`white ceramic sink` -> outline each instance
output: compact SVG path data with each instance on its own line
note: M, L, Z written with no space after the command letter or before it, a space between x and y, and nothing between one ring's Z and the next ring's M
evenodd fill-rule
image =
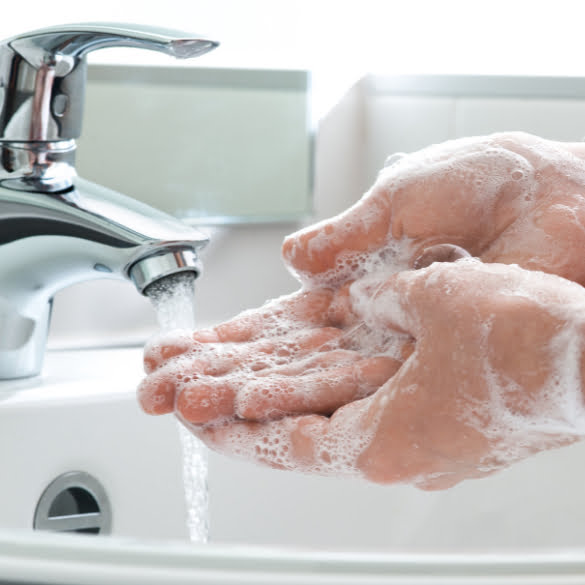
M81 471L91 475L104 487L112 511L111 534L115 536L166 539L188 539L182 476L182 453L176 424L172 417L153 418L142 413L135 399L135 389L142 376L141 349L117 349L111 350L48 352L43 374L39 378L0 382L0 463L2 467L2 482L0 490L0 530L32 530L34 513L41 494L54 479L67 472Z
M585 546L585 507L581 501L585 475L585 441L571 447L549 451L484 480L465 482L445 492L422 492L408 486L378 486L359 481L314 477L264 468L211 453L209 460L209 510L210 542L246 545L289 546L325 550L354 550L413 551L439 550L450 552L522 548L528 550L579 548ZM139 409L134 391L142 376L142 352L140 348L48 352L43 376L32 379L0 383L0 462L3 476L0 486L0 530L32 531L34 513L43 491L57 477L72 471L86 472L102 484L112 508L111 534L115 537L164 540L188 540L186 504L183 487L183 456L174 417L149 417Z
M585 585L585 555L579 551L532 553L443 554L327 552L210 545L189 546L179 543L139 543L126 540L39 535L27 536L0 533L0 584L103 585L265 585L511 585Z
M211 545L189 544L182 474L182 452L176 423L172 417L152 418L139 411L134 391L142 376L142 349L122 349L49 352L43 375L36 379L0 383L0 460L3 478L0 487L0 583L33 583L89 585L111 584L286 585L462 584L585 585L582 489L583 445L542 455L488 480L470 482L447 492L428 494L403 486L386 487L297 475L265 469L213 455L210 459ZM93 537L32 531L33 518L40 496L55 477L70 471L83 471L98 480L107 494L112 511L111 537Z

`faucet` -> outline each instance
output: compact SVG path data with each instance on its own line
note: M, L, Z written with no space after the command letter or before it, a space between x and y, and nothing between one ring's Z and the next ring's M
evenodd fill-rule
M201 273L198 250L208 242L205 236L179 220L123 195L78 177L75 171L76 138L80 137L87 67L86 54L97 49L120 46L150 49L181 58L198 56L216 47L217 42L195 35L140 25L89 23L45 28L13 37L0 43L0 379L30 377L41 372L47 337L53 296L63 287L85 280L107 277L130 279L142 295L154 283L167 276L182 272Z

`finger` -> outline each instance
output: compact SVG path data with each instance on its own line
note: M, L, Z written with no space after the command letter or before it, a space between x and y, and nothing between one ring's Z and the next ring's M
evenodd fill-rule
M143 380L138 387L137 392L138 403L145 413L153 415L160 415L173 412L176 386L176 382L169 377L164 377L156 374L148 377Z
M187 428L213 449L228 455L258 462L276 468L328 475L338 475L361 476L358 459L371 440L373 430L364 424L364 414L367 409L369 398L349 404L338 411L330 418L314 415L289 417L276 421L264 422L237 422L199 427L186 423Z
M266 420L274 418L281 418L286 415L311 413L325 415L329 415L344 405L372 394L392 376L400 368L400 362L388 357L374 357L362 359L352 364L315 371L309 374L291 377L292 376L275 375L250 379L236 396L235 411L240 418L250 420Z
M177 395L188 385L193 385L200 377L218 377L228 372L234 366L231 357L221 356L211 359L207 355L207 359L177 358L154 371L141 381L137 390L138 403L147 414L160 415L173 412Z
M333 327L325 327L316 329L304 330L272 339L268 339L243 345L238 348L241 354L240 363L247 361L251 364L254 371L273 366L286 365L293 365L296 361L304 359L306 355L334 350L339 347L343 339L343 331Z
M245 378L240 377L236 378L225 377L221 378L205 377L185 386L176 394L175 410L180 417L192 424L200 425L221 419L234 417L235 412L235 397L240 386L245 383Z
M309 291L300 291L289 296L271 301L258 309L243 312L232 320L211 328L195 332L193 339L202 343L215 342L242 342L254 340L262 336L272 335L304 327L317 327L329 325L328 311L333 292L326 289L316 289Z
M328 351L320 352L315 355L311 355L303 359L290 363L279 366L267 368L257 372L257 375L262 377L277 376L297 376L324 369L336 366L349 365L364 358L356 351L341 349Z
M333 328L325 328L286 336L282 340L254 342L224 353L217 347L210 344L194 357L184 355L178 356L148 376L139 386L138 395L139 402L145 412L156 415L170 413L176 408L181 411L186 420L196 424L203 424L228 416L234 415L234 398L236 393L246 382L247 377L271 365L284 363L293 368L295 360L303 360L304 356L313 352L324 352L334 347L343 332ZM238 376L231 377L227 374L238 369Z
M282 254L289 267L300 276L321 274L336 269L339 253L358 253L372 251L384 245L387 241L390 222L390 199L382 186L374 186L373 190L353 206L338 216L287 237L283 243Z
M151 341L145 350L144 363L146 373L150 375L161 370L177 375L181 373L188 374L223 375L241 363L245 354L241 348L209 343L205 344L193 341L191 333L180 338L167 334Z
M145 371L148 375L153 372L166 362L172 358L187 352L195 352L203 346L198 342L194 341L192 333L184 330L178 330L155 336L149 340L145 346L143 362Z
M187 421L194 424L203 424L220 419L234 416L234 399L237 391L246 381L245 376L233 377L218 377L202 375L177 375L172 368L165 368L154 373L141 382L138 388L138 401L145 413L153 415L160 415L176 412Z
M256 373L271 368L281 366L293 366L297 361L302 360L308 355L333 350L340 346L343 336L343 332L337 328L326 327L322 328L296 332L280 337L239 344L225 348L220 344L210 347L211 351L201 351L197 357L197 366L203 368L205 374L219 376L227 374L238 369L241 373L248 372Z
M176 331L159 336L150 341L145 349L144 366L146 373L152 373L174 358L188 355L196 359L192 371L196 371L195 366L202 368L210 375L222 375L247 362L256 366L251 369L260 369L269 365L270 361L265 358L272 355L275 359L298 356L311 351L336 348L335 340L342 336L341 330L333 327L315 328L311 328L271 337L254 342L234 344L228 343L203 343L193 339L197 335L184 331ZM254 355L259 358L254 361Z
M386 357L364 358L356 352L345 350L321 351L316 355L311 355L312 347L317 345L326 331L322 330L307 338L302 350L297 350L294 362L283 356L284 365L262 369L264 365L276 362L268 356L261 357L256 350L247 370L240 368L237 376L224 376L214 381L214 360L207 364L199 364L199 375L187 387L181 382L181 390L169 388L165 378L161 381L166 392L177 392L176 408L187 421L196 424L209 424L220 418L238 416L254 420L282 417L284 412L313 412L330 414L342 405L362 397L374 391L397 371L401 363L412 351L412 344L409 339L402 350L402 360ZM235 361L225 368L222 374L232 371ZM324 343L319 349L327 348L330 344ZM186 370L181 364L179 369ZM220 397L225 392L225 399ZM332 380L338 382L336 387Z

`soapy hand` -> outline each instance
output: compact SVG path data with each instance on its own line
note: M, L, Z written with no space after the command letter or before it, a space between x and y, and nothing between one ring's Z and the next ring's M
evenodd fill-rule
M214 448L286 468L334 474L356 473L378 482L410 481L427 488L447 487L465 478L486 474L536 450L571 442L581 432L577 419L555 411L563 408L545 402L556 362L542 348L571 320L566 317L550 317L547 302L519 306L494 300L503 296L498 284L515 280L548 291L569 286L568 297L579 296L570 283L550 276L538 281L519 268L457 263L397 274L408 268L421 268L435 261L449 261L472 254L487 262L517 263L526 268L555 273L580 283L585 280L580 251L585 241L583 226L585 182L581 145L557 144L520 133L450 142L404 157L385 169L370 192L345 214L287 238L283 250L286 261L304 284L303 290L268 304L213 329L155 340L146 351L147 377L139 391L141 406L156 415L173 411L200 437ZM480 322L478 314L495 323L517 323L511 334L520 335L526 349L519 354L516 341ZM520 374L542 360L541 377L532 386ZM521 326L511 318L515 311L535 327ZM402 307L408 323L392 315L392 308ZM411 290L425 290L425 294L406 296L406 282ZM505 372L512 369L520 382Z
M557 274L585 285L585 263L581 260L585 237L585 144L552 142L524 133L504 133L485 137L460 139L433 146L403 157L392 155L371 189L353 206L338 216L295 234L285 240L283 250L284 259L301 281L310 286L336 286L377 270L396 271L417 266L417 261L444 260L444 252L435 247L442 245L455 246L486 262L516 263L525 268Z
M297 359L278 372L278 367L269 369L263 385L258 374L250 391L245 378L255 370L242 371L242 360L262 357L256 342L239 341L241 328L216 330L208 333L209 341L200 341L211 346L187 357L175 357L156 371L191 371L191 380L176 397L176 412L191 431L216 450L286 469L323 474L360 476L381 483L410 482L424 489L443 489L466 479L487 475L537 451L569 444L585 435L585 412L580 382L585 373L581 348L585 326L585 293L580 286L559 277L499 264L484 264L477 260L463 260L453 263L436 263L424 269L402 272L377 283L374 279L353 288L350 302L363 327L397 332L405 347L415 348L394 376L372 359L327 359L341 350L331 349L313 353L312 336L296 337ZM222 347L234 344L225 362L219 358L220 372L212 349L217 334L223 337ZM213 404L210 380L219 383L221 399L202 412L203 395ZM272 352L291 354L284 343ZM326 346L339 339L324 334Z
M346 288L337 292L321 289L297 293L268 303L260 309L243 313L231 321L211 329L192 332L174 332L152 340L145 350L145 368L149 375L139 388L139 398L144 411L153 414L163 414L175 411L185 420L197 424L215 423L234 419L263 420L298 413L315 412L326 415L335 411L339 406L372 393L396 372L409 350L409 338L398 332L370 330L351 312L349 294Z

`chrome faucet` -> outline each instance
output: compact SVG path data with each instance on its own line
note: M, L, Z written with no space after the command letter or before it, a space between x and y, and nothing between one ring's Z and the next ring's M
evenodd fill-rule
M199 273L201 268L196 251L208 242L205 236L174 218L120 194L77 177L75 170L75 139L80 137L88 52L105 47L124 46L156 50L178 58L194 57L206 53L218 44L212 40L175 31L144 26L95 23L46 28L14 37L0 43L0 379L27 377L40 373L47 339L52 300L57 291L73 283L101 277L129 278L141 293L160 278L183 271Z

